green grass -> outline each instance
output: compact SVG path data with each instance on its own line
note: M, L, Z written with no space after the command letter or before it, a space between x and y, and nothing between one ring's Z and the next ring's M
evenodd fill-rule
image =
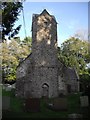
M68 109L69 107L68 112L71 113L72 113L73 110L73 113L79 113L80 111L80 94L71 94L69 95L68 96Z
M2 96L7 96L14 97L14 94L15 90L13 88L11 91L7 91L4 89L2 89Z
M25 118L67 118L68 116L68 114L73 113L81 113L85 114L86 117L88 112L87 110L86 114L80 107L79 99L80 95L81 94L72 94L67 96L68 102L68 110L64 111L53 111L47 108L46 105L45 100L43 99L41 99L41 111L36 113L30 113L24 112L22 105L23 104L23 100L21 99L16 98L14 95L14 90L10 92L6 92L4 89L3 94L5 96L9 96L11 97L10 101L11 99L11 107L10 111L3 111L3 116L6 116L12 118L12 117ZM49 101L52 101L52 99L49 99Z
M30 113L24 112L22 108L22 102L24 101L16 98L11 98L11 111L9 112L5 111L3 116L7 116L11 118L11 117L26 118L61 118L59 117L64 118L68 117L67 116L67 112L66 111L64 112L56 112L51 110L47 108L46 107L45 101L43 100L41 100L41 111L36 113Z

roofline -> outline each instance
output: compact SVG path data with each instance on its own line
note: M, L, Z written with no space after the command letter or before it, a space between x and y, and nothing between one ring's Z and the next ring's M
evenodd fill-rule
M30 53L25 59L21 61L17 67L17 68L20 67L20 66L24 61L30 57L32 53Z
M43 15L44 12L46 12L50 17L52 17L53 19L58 24L54 15L50 15L48 11L45 9L40 14L34 14L32 15L32 18L36 15L36 17L39 17L40 16ZM32 20L33 20L33 19ZM33 21L32 21L33 22Z

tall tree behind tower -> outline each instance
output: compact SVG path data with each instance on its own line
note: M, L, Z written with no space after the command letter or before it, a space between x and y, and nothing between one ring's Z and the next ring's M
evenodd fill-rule
M1 6L2 14L2 26L1 24L2 30L2 40L4 40L6 35L7 37L8 35L8 39L11 39L9 38L16 36L14 35L18 34L19 31L21 27L21 25L20 25L15 28L13 28L15 24L15 23L18 19L18 15L19 16L22 9L23 8L22 3L23 2L2 2Z

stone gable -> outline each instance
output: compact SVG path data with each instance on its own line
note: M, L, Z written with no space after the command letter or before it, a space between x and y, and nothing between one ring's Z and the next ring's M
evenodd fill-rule
M45 10L40 14L34 14L32 18L32 54L30 55L18 66L17 71L16 91L16 95L20 97L30 97L34 98L49 97L49 98L58 97L60 93L60 92L67 93L67 86L69 83L72 87L75 83L75 87L70 88L73 89L70 91L78 91L77 88L78 84L77 83L77 76L75 76L75 79L71 81L72 77L70 77L73 72L73 77L75 73L75 71L71 70L69 74L68 70L69 72L69 68L65 68L65 66L58 60L57 51L57 23L55 17L51 15ZM66 76L69 76L67 80ZM74 80L75 82L73 82Z

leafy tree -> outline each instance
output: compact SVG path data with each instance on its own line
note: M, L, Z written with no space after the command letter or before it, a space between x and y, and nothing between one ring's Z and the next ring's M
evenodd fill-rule
M32 38L29 36L25 38L24 39L22 42L27 45L27 46L31 48L32 44Z
M20 62L21 61L27 57L30 53L30 48L28 46L21 42L17 42L19 41L15 39L12 39L9 43L6 41L5 41L0 44L1 46L0 50L1 49L2 49L2 53L0 57L2 60L2 74L3 82L8 81L12 81L14 80L15 82L16 78L16 69L18 65Z
M90 41L88 44L88 54L85 55L86 61L88 63L90 63Z
M88 86L90 83L90 73L85 73L81 75L80 76L80 85L82 86L81 89L84 93L86 91Z
M23 8L22 3L23 2L2 2L1 8L2 10L2 25L1 23L2 31L2 40L4 40L6 35L7 36L8 36L9 39L17 34L18 34L19 31L21 27L21 25L20 25L15 28L13 28L15 24L15 23L18 19L18 15L19 16L22 9Z
M88 42L87 41L83 41L78 38L72 37L71 38L67 40L62 44L58 55L60 60L62 61L60 62L63 62L66 66L75 67L80 75L81 74L83 74L81 73L86 71L85 66L86 68L86 56L88 53Z
M86 64L89 63L90 63L90 54L89 47L90 43L87 41L83 41L78 38L72 37L71 38L67 40L62 44L60 48L58 48L58 57L61 62L67 66L76 68L77 71L79 75L80 79L80 85L82 86L82 90L85 92L86 89L88 84L90 84L90 71L89 67L87 70L86 68Z

